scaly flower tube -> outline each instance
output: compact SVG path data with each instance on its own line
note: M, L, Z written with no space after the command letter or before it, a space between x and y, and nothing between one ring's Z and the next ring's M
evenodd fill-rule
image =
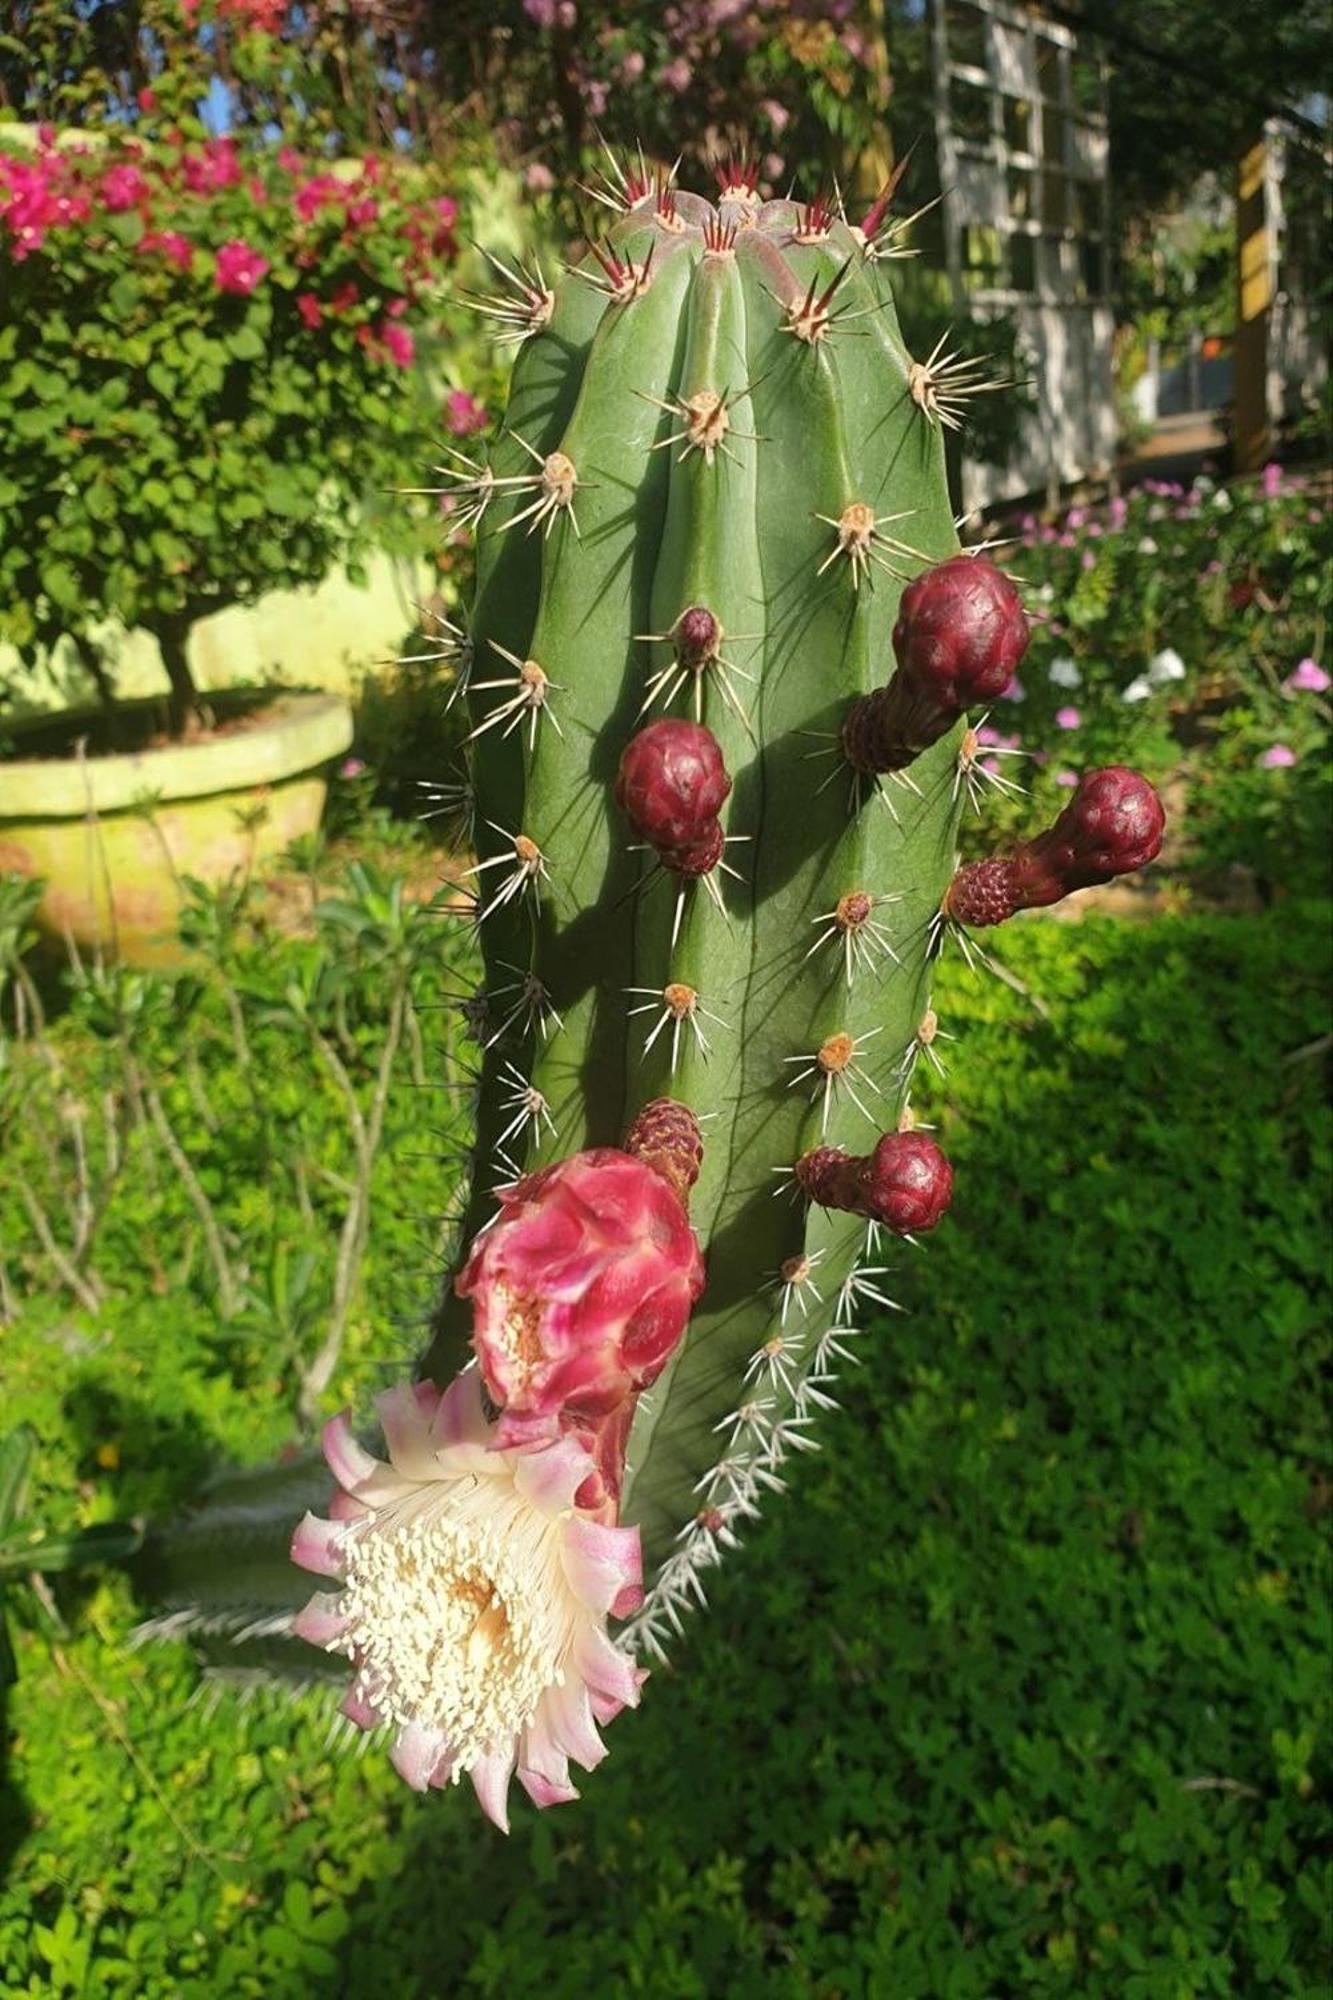
M483 1811L506 1832L508 1788L513 1772L538 1807L575 1799L569 1763L591 1770L606 1753L597 1728L637 1701L644 1674L607 1637L606 1617L628 1615L642 1600L639 1532L590 1519L576 1501L596 1469L586 1445L568 1435L538 1451L502 1449L483 1410L480 1376L470 1369L442 1393L427 1383L393 1388L378 1403L390 1463L376 1459L354 1439L346 1412L324 1429L324 1452L339 1487L328 1521L307 1513L293 1536L292 1559L315 1574L339 1579L338 1593L316 1592L294 1623L296 1635L351 1658L356 1674L341 1711L361 1729L393 1728L392 1763L418 1791L470 1778Z
M582 1152L523 1179L502 1193L502 1214L476 1241L455 1290L473 1303L475 1348L487 1390L503 1412L498 1436L506 1445L548 1442L561 1428L596 1423L652 1382L673 1352L703 1284L703 1262L678 1189L660 1160L653 1166L632 1151L603 1147ZM698 1171L696 1156L687 1168L689 1180ZM695 1145L698 1127L686 1113Z

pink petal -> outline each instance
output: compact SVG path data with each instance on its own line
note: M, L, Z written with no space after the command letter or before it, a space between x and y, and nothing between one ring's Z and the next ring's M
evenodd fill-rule
M535 1806L542 1808L577 1800L580 1795L576 1788L568 1781L561 1787L541 1774L520 1765L517 1772L517 1777Z
M598 1614L607 1614L625 1593L641 1593L642 1571L639 1529L611 1527L576 1517L565 1524L561 1540L562 1565L571 1588L587 1608Z
M472 1367L454 1379L443 1394L432 1422L432 1440L437 1449L468 1445L485 1446L489 1441L489 1429L481 1403L481 1383L479 1371Z
M565 1437L547 1448L524 1453L515 1461L514 1476L516 1489L533 1507L550 1516L571 1508L577 1490L595 1466L591 1453L573 1437Z
M598 1721L606 1720L598 1705L599 1695L621 1707L638 1705L640 1684L647 1678L646 1670L638 1668L596 1626L588 1625L579 1635L574 1648L574 1662L590 1691L592 1710Z
M362 1730L371 1731L380 1726L383 1717L360 1686L355 1683L348 1691L340 1705L340 1713Z
M334 1494L329 1504L329 1518L339 1523L367 1518L372 1511L361 1502L342 1489L338 1489Z
M381 1461L368 1452L353 1436L349 1411L343 1410L326 1424L322 1433L322 1447L327 1464L334 1477L345 1490L353 1492L380 1471L385 1469Z
M430 1480L438 1475L438 1467L432 1446L429 1418L423 1413L411 1383L399 1383L379 1397L376 1406L394 1472L415 1481Z
M430 1775L429 1782L432 1788L442 1789L450 1785L453 1781L455 1770L455 1763L451 1747L445 1747Z
M558 1417L554 1410L547 1414L523 1414L506 1410L501 1412L490 1441L492 1450L526 1452L544 1449L558 1437Z
M440 1731L412 1721L400 1728L390 1753L392 1764L408 1785L419 1791L426 1791L445 1747Z
M291 1561L315 1574L341 1578L344 1567L341 1544L344 1529L341 1524L323 1519L307 1512L295 1530L290 1549Z
M350 1621L340 1610L341 1596L317 1591L294 1619L291 1628L293 1635L325 1650L343 1636L347 1629Z
M582 1682L571 1676L562 1684L547 1691L542 1704L551 1734L562 1750L587 1770L593 1770L606 1756L607 1748L597 1733L593 1720L589 1691Z
M507 1795L514 1762L514 1745L507 1750L494 1752L482 1758L474 1765L469 1773L479 1803L483 1811L502 1832L509 1833Z

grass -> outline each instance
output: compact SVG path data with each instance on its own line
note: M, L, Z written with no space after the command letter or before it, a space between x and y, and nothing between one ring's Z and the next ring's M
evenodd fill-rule
M1043 997L1050 1017L1005 986L944 968L940 1015L959 1036L934 1099L959 1176L953 1219L900 1273L908 1314L870 1324L838 1412L698 1621L575 1805L542 1815L522 1807L507 1842L458 1794L421 1800L405 1792L374 1749L362 1760L330 1745L323 1716L269 1698L204 1700L184 1646L130 1649L136 1607L121 1576L64 1586L64 1637L33 1620L19 1635L7 1825L12 1874L0 1897L0 1983L6 1993L77 1995L436 1995L869 1996L937 2000L1056 1994L1146 2000L1329 1992L1328 1440L1319 1393L1329 1325L1326 1243L1329 1128L1320 1072L1327 910L1288 902L1259 917L1163 916L1141 924L1024 922L1004 939L1005 962ZM147 1289L130 1242L99 1316L33 1300L5 1333L6 1415L39 1428L49 1517L93 1519L190 1486L209 1453L270 1448L287 1421L261 1367L232 1368L201 1297ZM446 1175L380 1187L365 1304L338 1387L365 1387L375 1352L402 1351L400 1250L420 1202L443 1203Z

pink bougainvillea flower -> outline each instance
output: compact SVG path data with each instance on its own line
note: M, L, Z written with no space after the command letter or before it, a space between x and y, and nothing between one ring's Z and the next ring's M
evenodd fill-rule
M307 292L297 295L295 302L297 310L305 326L311 330L318 328L322 320L323 310L319 300L314 293Z
M1054 719L1057 727L1063 730L1070 731L1078 729L1081 725L1081 713L1077 708L1071 705L1065 705L1056 711Z
M1282 685L1288 692L1304 692L1323 693L1329 690L1331 683L1329 674L1323 670L1313 658L1307 656L1301 660Z
M479 1374L469 1369L442 1395L430 1384L396 1387L378 1403L390 1463L372 1457L354 1438L345 1412L324 1430L324 1453L339 1484L328 1521L308 1513L295 1531L291 1558L305 1569L340 1582L339 1592L317 1592L294 1622L297 1636L351 1659L356 1673L342 1711L357 1727L393 1729L392 1762L408 1784L421 1791L470 1778L483 1811L504 1831L512 1774L541 1808L576 1798L569 1763L591 1771L607 1753L596 1727L637 1702L644 1674L609 1640L605 1620L636 1610L642 1598L639 1532L592 1519L575 1504L593 1463L583 1444L568 1436L537 1452L500 1449L483 1410Z
M160 254L182 270L189 270L193 257L193 247L183 235L176 231L148 232L140 238L136 247L140 254Z
M119 164L110 168L102 178L97 190L102 207L111 214L125 212L137 206L148 194L148 182L138 168L129 164Z
M379 330L379 336L388 355L397 366L405 368L411 365L415 354L415 339L408 328L389 320Z
M215 281L219 289L226 292L246 296L251 295L270 267L269 261L249 245L242 241L233 239L222 245L216 253L215 268Z
M329 308L332 312L341 313L348 310L359 301L359 288L355 280L347 280L333 292L329 300Z
M445 402L445 420L448 431L454 436L465 436L486 428L488 420L487 411L482 403L462 389L455 389L449 392Z
M504 1443L550 1439L565 1421L588 1422L601 1418L655 1379L680 1338L703 1283L703 1262L682 1201L667 1181L640 1160L614 1147L587 1150L524 1178L502 1192L500 1216L477 1240L454 1289L473 1302L473 1340L487 1390L502 1410L500 1437Z
M243 170L232 140L221 139L207 142L200 152L182 154L179 167L184 184L189 191L202 194L214 193L239 184L243 177Z
M1289 768L1297 762L1295 753L1287 744L1278 742L1274 744L1262 754L1258 761L1261 768L1268 769L1278 769Z

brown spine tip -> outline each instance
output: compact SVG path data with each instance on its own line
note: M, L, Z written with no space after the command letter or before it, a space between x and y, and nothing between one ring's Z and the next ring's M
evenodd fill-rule
M702 1163L703 1143L698 1119L688 1107L671 1098L663 1097L651 1101L638 1112L626 1135L624 1150L657 1173L671 1186L684 1207L688 1207L689 1193L698 1178Z

